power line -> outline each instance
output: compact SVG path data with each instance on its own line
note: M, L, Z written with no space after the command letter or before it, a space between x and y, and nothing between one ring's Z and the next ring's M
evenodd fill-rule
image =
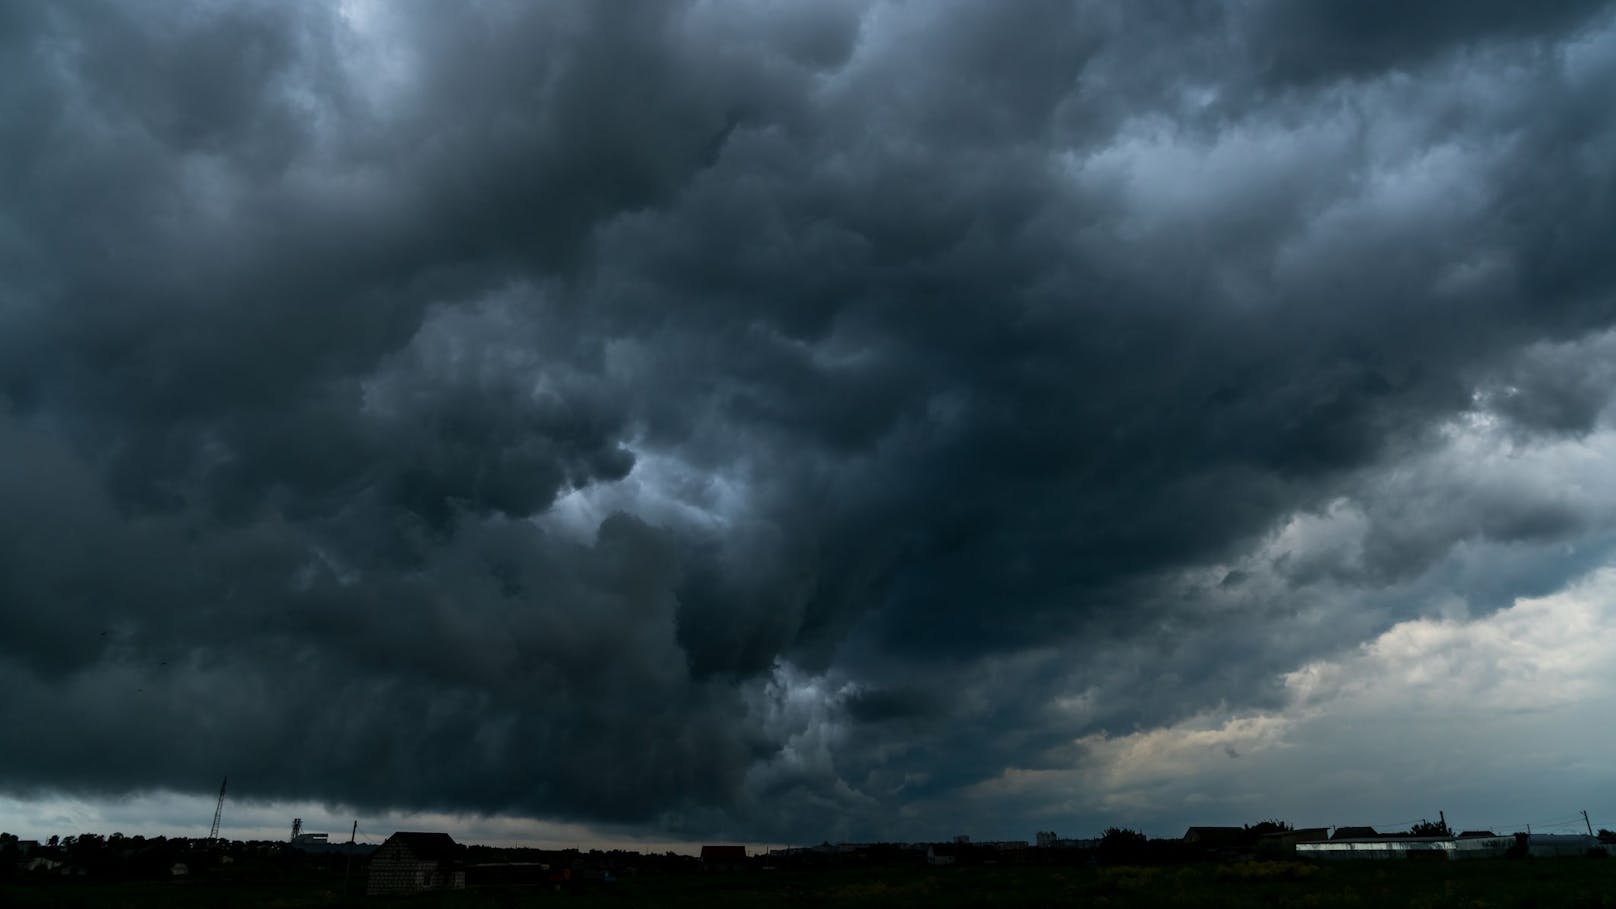
M1399 822L1372 823L1368 824L1336 825L1339 826L1366 826L1378 830L1394 828L1405 828L1410 827L1425 820L1424 818L1417 818L1417 819Z
M1541 822L1527 822L1500 824L1496 823L1490 823L1478 825L1487 829L1495 830L1516 831L1535 829L1556 829L1582 825L1583 819L1579 817L1559 821Z

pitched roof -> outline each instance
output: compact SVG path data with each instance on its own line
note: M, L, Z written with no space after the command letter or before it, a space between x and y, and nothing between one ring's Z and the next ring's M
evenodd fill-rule
M701 860L709 862L733 862L744 861L746 857L745 847L741 845L703 845L701 852Z
M1268 832L1259 835L1259 841L1282 841L1299 842L1323 840L1328 839L1329 828L1318 827L1314 828L1295 828Z
M1243 827L1190 826L1183 837L1184 842L1194 842L1216 844L1230 844L1239 842L1247 838L1249 832Z
M398 842L402 843L418 858L428 860L452 860L458 858L460 847L448 834L439 832L396 832L383 844Z
M1342 826L1336 828L1331 838L1336 839L1379 837L1379 833L1372 827L1364 826Z

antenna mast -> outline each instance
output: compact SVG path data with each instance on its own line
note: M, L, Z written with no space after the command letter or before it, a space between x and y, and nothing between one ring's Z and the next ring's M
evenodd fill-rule
M349 848L346 852L344 879L344 897L348 892L354 846L357 830L357 819L354 819L349 844Z
M228 779L226 776L221 784L215 811L212 822L208 839L210 843L218 840L223 807Z

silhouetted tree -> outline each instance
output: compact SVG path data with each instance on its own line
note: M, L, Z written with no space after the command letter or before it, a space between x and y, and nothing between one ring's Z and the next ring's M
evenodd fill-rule
M1294 829L1289 823L1274 819L1267 819L1247 826L1246 829L1254 836L1258 836L1271 833L1287 832Z
M1452 832L1446 823L1441 821L1433 822L1423 819L1418 823L1414 824L1410 830L1411 835L1418 836L1453 836Z
M1100 839L1097 850L1098 858L1105 863L1136 863L1144 861L1149 842L1145 834L1132 829L1113 826L1105 830Z
M1596 835L1601 843L1612 844L1616 844L1616 832L1605 828L1601 828Z
M1144 845L1148 840L1144 833L1131 829L1114 826L1106 829L1102 835L1100 845L1102 847L1136 847Z

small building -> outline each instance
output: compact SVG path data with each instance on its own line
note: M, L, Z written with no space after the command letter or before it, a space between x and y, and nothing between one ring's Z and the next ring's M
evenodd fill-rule
M1373 827L1365 826L1341 826L1336 828L1330 838L1334 840L1351 840L1372 839L1380 836Z
M950 866L957 863L960 848L958 845L932 844L927 847L926 858L927 864L933 866Z
M1487 831L1469 831L1470 835L1446 837L1385 836L1358 838L1337 837L1327 842L1296 844L1297 856L1330 860L1349 859L1411 859L1460 860L1528 854L1534 857L1574 857L1587 855L1594 851L1609 852L1596 838L1584 835L1551 835L1518 833L1511 836L1487 835Z
M703 845L700 856L704 870L711 872L730 872L742 870L746 867L746 854L744 845Z
M82 866L41 856L36 856L17 866L22 871L37 874L51 874L69 877L85 877L88 871Z
M1182 839L1183 843L1212 849L1238 848L1246 845L1252 839L1249 832L1245 827L1193 826L1188 828Z
M1294 848L1299 857L1329 860L1457 860L1501 857L1507 854L1514 841L1506 837L1461 839L1454 837L1381 836L1361 838L1343 838L1338 836L1328 841L1299 843Z
M370 859L366 896L410 894L436 890L456 890L465 888L465 873L461 859L462 848L445 833L415 832L396 832L379 846Z
M1259 854L1293 854L1298 844L1306 842L1323 842L1329 839L1328 827L1283 830L1262 834L1257 838L1256 847Z
M36 873L45 873L56 872L65 867L64 862L44 857L35 857L19 866L24 871Z

